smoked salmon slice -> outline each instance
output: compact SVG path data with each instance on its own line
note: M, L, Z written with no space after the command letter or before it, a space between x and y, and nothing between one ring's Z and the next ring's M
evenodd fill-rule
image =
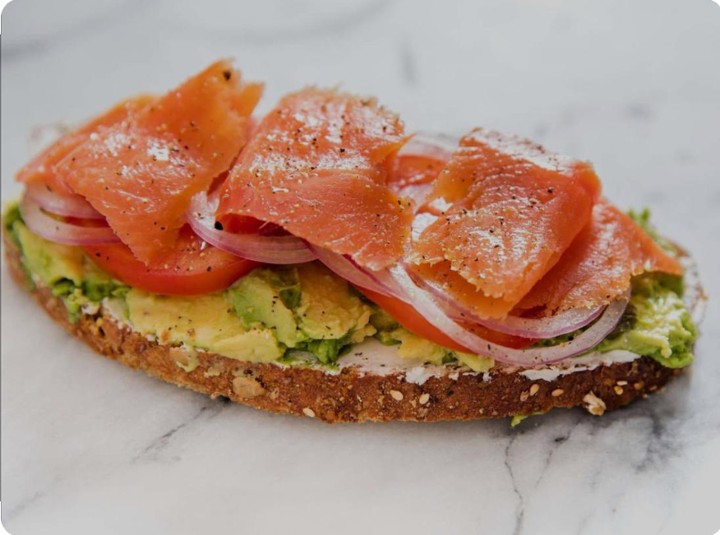
M26 184L41 184L50 191L62 195L73 195L72 191L65 183L62 176L57 173L56 165L71 152L87 140L90 134L97 132L100 128L112 126L125 120L156 99L148 94L124 100L96 118L77 129L64 135L36 156L17 173L17 180Z
M239 216L276 224L311 243L351 257L359 264L372 269L381 269L395 263L402 255L409 235L412 218L412 203L393 192L387 183L394 156L406 140L402 123L396 115L379 106L374 99L365 99L333 90L308 88L287 96L261 121L223 186L216 218L225 227L233 228L233 219Z
M528 141L477 128L461 139L459 147L435 182L429 200L442 200L447 207L434 222L427 226L414 243L408 259L424 277L471 305L477 314L487 317L504 317L520 300L552 267L590 219L593 207L600 194L600 181L589 164L553 154Z
M395 171L392 177L392 189L402 196L415 200L417 204L422 204L424 200L432 189L432 182L444 167L445 163L442 159L418 155L403 155L398 157Z
M638 225L628 216L603 198L595 205L591 222L584 228L558 262L532 289L519 303L518 308L526 310L541 307L543 312L549 314L574 308L594 308L608 303L624 295L630 286L631 278L647 271L657 271L680 276L683 270L677 259L667 253Z
M228 170L247 140L249 116L260 98L262 85L242 82L240 74L225 60L214 64L157 100L119 123L100 127L56 165L57 172L73 192L84 196L96 210L106 217L109 225L140 261L150 264L172 251L180 229L185 224L185 214L191 198L197 192L207 190L215 177Z

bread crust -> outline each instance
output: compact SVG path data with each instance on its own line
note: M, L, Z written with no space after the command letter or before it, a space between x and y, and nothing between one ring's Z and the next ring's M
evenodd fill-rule
M83 314L75 324L70 321L64 303L46 287L36 286L31 292L36 300L55 321L98 353L170 383L209 395L213 398L224 397L241 404L274 412L316 418L326 422L470 420L547 412L553 408L582 406L595 416L624 406L636 399L657 391L681 371L667 368L645 356L631 362L601 365L594 369L559 376L553 381L531 380L520 374L494 369L487 374L458 374L449 369L447 374L429 377L422 385L406 381L403 372L379 376L349 366L334 374L311 368L285 367L270 363L246 363L212 353L197 352L197 366L188 373L180 365L187 363L187 352L180 348L159 344L120 324L102 306L96 314ZM10 273L19 285L27 286L18 248L5 234L5 254Z

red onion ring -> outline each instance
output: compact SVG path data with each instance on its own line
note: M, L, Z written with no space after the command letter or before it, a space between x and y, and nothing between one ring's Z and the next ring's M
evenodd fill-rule
M605 306L600 306L594 309L581 308L568 310L543 318L527 318L511 315L501 320L493 320L473 318L473 321L493 330L507 334L528 338L540 339L551 338L573 332L586 326L596 319L603 313Z
M406 297L387 270L377 272L367 270L359 266L349 257L335 253L323 248L308 243L308 246L323 264L337 275L352 284L380 294L390 296L405 301Z
M545 318L527 318L511 315L501 320L496 320L479 317L470 307L460 303L450 295L431 281L425 280L409 270L408 271L415 284L432 294L435 300L451 318L457 321L476 323L497 332L525 338L540 339L552 338L557 336L575 331L589 324L600 316L605 307L601 306L594 309L585 308L568 310Z
M80 219L104 219L103 215L93 208L91 204L80 195L61 195L49 190L43 184L28 184L25 195L47 212L58 215L72 217Z
M484 326L495 331L525 338L538 339L547 339L578 330L598 318L604 309L602 306L590 311L586 309L572 310L547 318L535 319L510 316L502 320L491 320L480 318L465 308L445 292L411 274L415 284L427 289L449 317L456 321L463 321ZM367 270L359 266L349 258L308 243L308 246L322 263L337 275L352 284L380 294L399 299L412 305L408 298L387 270L376 272Z
M479 355L490 357L499 362L527 367L542 364L547 364L567 359L587 352L603 340L616 326L626 308L629 298L629 294L623 299L615 301L608 306L600 318L589 328L571 340L554 346L523 349L508 348L489 341L464 328L444 312L441 306L436 303L431 294L416 285L403 264L390 268L390 273L409 298L416 310L427 320L458 344Z
M58 220L44 212L40 205L26 194L20 201L19 207L23 220L29 229L36 234L50 241L70 245L93 245L119 242L120 240L109 226L81 226Z
M192 197L187 216L187 221L198 236L212 245L240 257L267 264L293 264L309 262L316 258L304 241L293 235L277 236L264 236L254 233L232 233L221 230L215 229L215 214L218 204L217 195L209 198L205 192L201 192Z

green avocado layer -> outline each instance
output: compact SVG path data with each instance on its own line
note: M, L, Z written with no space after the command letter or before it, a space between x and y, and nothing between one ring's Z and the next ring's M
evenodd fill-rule
M650 274L637 277L633 282L632 296L626 312L613 333L596 347L596 351L604 352L620 349L627 349L635 353L650 357L664 366L672 368L681 368L689 365L693 360L693 346L697 337L697 329L681 298L682 292L682 280L678 277Z
M52 243L32 233L23 222L16 204L7 209L3 218L5 231L22 252L22 263L30 286L41 282L65 302L71 321L76 321L82 313L92 313L101 304L137 331L162 343L213 352L243 361L266 362L276 361L294 365L320 364L331 367L355 344L373 336L385 345L398 345L398 357L419 363L464 365L477 372L486 372L495 365L491 358L449 350L403 329L394 318L360 295L346 282L317 262L298 265L265 267L254 270L225 291L196 297L167 296L145 292L128 286L114 279L96 266L81 248ZM682 300L682 282L681 278L648 274L634 279L631 302L618 327L594 351L626 350L651 357L665 366L675 368L686 366L692 362L692 348L698 333ZM198 364L192 360L177 365L190 372Z
M71 321L77 321L82 313L96 310L101 303L135 330L162 343L210 351L243 361L266 362L284 359L291 360L293 351L313 355L317 362L330 366L353 344L358 343L377 332L369 321L375 307L366 302L343 280L337 277L317 262L299 265L256 269L223 292L191 297L159 295L132 288L114 279L97 267L81 248L49 242L31 232L24 224L17 207L10 207L4 216L4 227L19 248L29 286L40 283L50 288L66 305Z

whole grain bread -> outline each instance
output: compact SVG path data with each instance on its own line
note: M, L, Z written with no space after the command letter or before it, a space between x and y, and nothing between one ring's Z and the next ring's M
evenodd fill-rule
M197 366L186 372L189 355L181 348L158 344L120 324L102 306L95 314L83 314L76 323L70 321L63 301L53 295L49 288L37 285L31 290L35 299L55 321L98 353L170 383L206 394L213 398L224 397L236 402L265 410L315 418L326 422L463 420L543 413L555 408L581 406L596 416L624 406L636 399L658 391L680 371L667 368L645 356L630 362L601 365L591 370L578 371L549 380L532 380L519 373L497 366L485 374L457 373L449 367L446 374L432 376L420 384L408 381L403 373L375 374L352 367L342 368L339 373L328 373L322 369L282 366L271 363L246 363L212 353L197 352ZM18 248L5 236L5 253L10 272L19 285L27 286Z

